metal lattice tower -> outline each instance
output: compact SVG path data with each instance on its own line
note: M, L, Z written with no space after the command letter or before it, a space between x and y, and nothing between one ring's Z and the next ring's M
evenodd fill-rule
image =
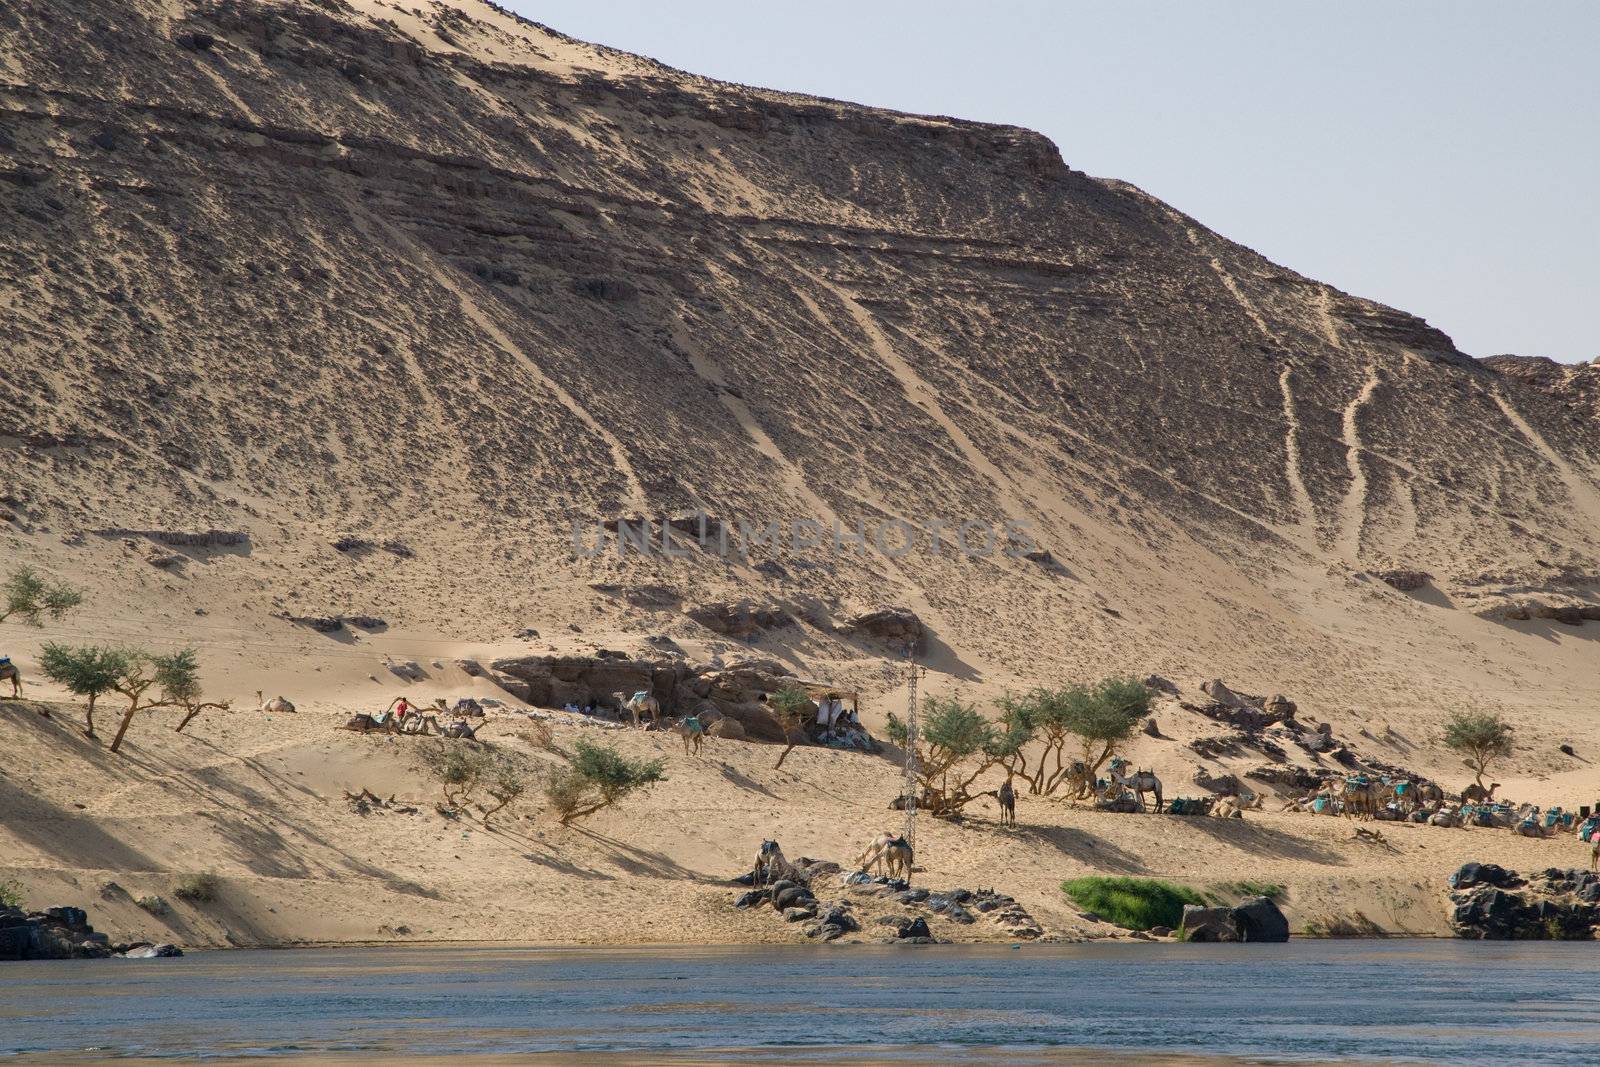
M908 668L908 702L906 722L905 760L904 769L905 825L903 836L915 853L915 828L917 804L919 799L917 742L918 736L918 678L921 671L915 660L912 648L909 644L906 649L906 657Z

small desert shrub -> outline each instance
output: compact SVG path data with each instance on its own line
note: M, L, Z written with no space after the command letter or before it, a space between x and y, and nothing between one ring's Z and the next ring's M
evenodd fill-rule
M8 880L0 883L0 907L24 908L24 897L22 885L17 880Z
M546 723L534 720L514 735L537 750L560 753L555 743L553 729Z
M1198 892L1183 886L1161 880L1120 877L1085 877L1062 882L1062 890L1077 905L1116 925L1135 930L1146 930L1159 926L1175 928L1180 927L1184 905L1202 905L1206 902Z
M545 784L545 795L561 821L565 823L583 806L585 798L589 792L589 785L582 775L570 768L563 768L552 775Z
M149 895L139 898L136 902L137 906L153 916L163 916L168 913L169 907L165 899L157 895Z
M441 783L447 810L461 813L471 800L477 803L486 827L491 817L526 794L533 773L524 755L441 742L420 750L424 767ZM479 799L484 794L492 804Z
M558 771L547 780L544 792L563 823L591 814L615 803L634 791L664 780L664 760L632 760L622 755L614 746L597 744L581 738L575 746L567 768Z
M220 893L221 883L217 876L210 873L198 873L183 876L172 891L177 898L193 903L201 903L215 901Z

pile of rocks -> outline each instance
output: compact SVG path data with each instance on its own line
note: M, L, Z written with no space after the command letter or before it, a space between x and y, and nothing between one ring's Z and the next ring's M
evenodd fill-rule
M909 908L924 909L958 925L974 925L981 914L1009 937L1020 940L1032 940L1043 936L1044 931L1028 912L1010 896L1001 894L991 888L974 891L963 888L933 891L923 887L907 887L902 883L867 876L854 871L844 880L853 891L886 896ZM885 916L876 921L883 923L902 920L901 927L923 918L909 914L904 916ZM900 937L923 935L901 933Z
M1451 925L1458 937L1470 939L1592 940L1600 923L1600 874L1579 869L1548 868L1528 880L1496 864L1467 863L1450 877Z
M182 956L181 950L170 944L153 945L147 942L113 945L107 935L96 932L88 922L86 912L76 907L53 907L41 912L26 912L19 908L0 905L0 961L110 958L114 956L141 958Z
M806 922L810 924L803 929L806 936L829 942L860 929L859 922L851 915L849 901L839 901L825 906L819 903L809 884L811 879L839 872L839 867L835 864L801 858L794 866L796 877L780 879L769 886L754 888L740 895L735 901L735 908L744 909L769 905L789 923Z
M1288 922L1280 909L1268 896L1249 897L1235 907L1207 907L1196 905L1185 905L1180 926L1180 936L1187 941L1207 943L1234 942L1287 942L1290 936Z

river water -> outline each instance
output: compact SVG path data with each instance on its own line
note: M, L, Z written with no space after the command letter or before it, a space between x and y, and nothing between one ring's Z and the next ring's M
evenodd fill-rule
M355 1064L465 1062L474 1067L542 1059L603 1064L756 1063L762 1064L895 1063L1182 1064L1415 1061L1456 1064L1593 1064L1600 1061L1600 946L1590 943L1479 943L1448 941L1300 941L1285 945L1108 944L1004 947L754 947L689 949L376 948L203 953L175 960L0 963L0 1064L195 1059Z

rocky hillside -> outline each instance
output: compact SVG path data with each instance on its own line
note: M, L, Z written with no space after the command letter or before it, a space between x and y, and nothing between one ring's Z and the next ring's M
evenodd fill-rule
M892 646L846 625L860 612L903 607L927 628L928 660L948 679L992 688L1117 669L1232 679L1358 717L1393 703L1424 717L1469 698L1541 715L1584 671L1600 622L1516 617L1516 604L1600 602L1600 421L1538 375L1465 357L1428 323L1277 266L1125 183L1085 175L1038 133L718 83L566 37L472 0L391 5L378 0L19 0L0 10L0 280L8 402L0 443L7 476L0 553L104 585L84 630L111 634L157 614L169 633L269 655L300 633L280 617L376 611L396 632L490 642L524 628L658 634L725 650L756 642L793 664L862 678ZM675 559L574 555L570 525L701 512L728 530L800 518L818 523L825 546L757 545L740 557L694 545ZM1026 529L1028 555L967 558L947 538L965 520ZM923 531L908 554L878 551L871 532L898 521ZM828 551L834 525L868 531L866 551ZM733 615L758 621L734 634L704 622Z

